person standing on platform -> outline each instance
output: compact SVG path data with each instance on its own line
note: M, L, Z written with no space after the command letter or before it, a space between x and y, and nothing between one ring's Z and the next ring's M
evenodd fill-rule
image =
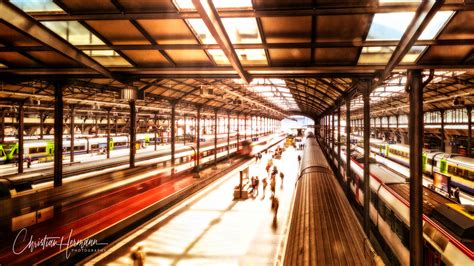
M284 173L280 171L281 185L281 187L283 187Z
M254 190L256 191L256 196L258 196L259 192L259 179L257 175L254 180L255 184Z
M272 194L273 197L275 194L276 188L275 190L276 186L276 180L275 175L272 174L271 177L270 182L270 186Z
M31 166L32 160L30 155L28 155L27 162L27 168L30 168Z
M456 187L453 194L454 194L454 196L455 200L459 203L461 203L460 198L460 192L459 187Z
M298 162L300 165L301 161L301 157L302 156L298 155Z
M263 178L262 180L263 192L262 199L266 198L265 197L265 193L268 182L267 183L267 178Z

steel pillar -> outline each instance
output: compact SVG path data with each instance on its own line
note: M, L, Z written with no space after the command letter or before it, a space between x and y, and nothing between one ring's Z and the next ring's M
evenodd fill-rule
M237 147L237 151L239 150L240 140L240 130L239 115L241 113L237 113L236 121L237 129L237 135L236 133L237 141L236 139Z
M216 108L214 111L214 165L218 164L217 163L217 135L218 121L218 117L217 115L218 111Z
M227 112L227 159L231 158L230 157L230 114L231 113Z
M173 102L171 104L171 117L170 122L171 146L171 165L174 166L175 164L175 153L176 135L176 104L177 103Z
M1 111L1 115L0 130L0 142L4 142L5 134L5 109L1 108L0 113Z
M131 168L135 167L135 163L136 145L136 120L137 116L136 109L136 104L135 100L131 100L129 101L130 111L130 126L129 130L130 136L130 149L129 160L130 168Z
M364 185L363 189L364 195L364 202L363 223L363 227L367 236L370 232L370 218L369 214L370 208L370 166L369 162L370 154L370 96L371 80L365 81L366 83L363 89L362 88L364 107L363 106L364 118L364 168L363 175Z
M346 172L345 170L346 176L346 193L350 193L350 186L351 166L350 145L351 124L350 117L350 109L351 99L349 96L346 100Z
M423 229L422 225L423 203L423 188L422 181L423 177L422 160L423 136L424 132L423 101L423 83L421 70L409 70L407 83L408 81L410 87L409 98L410 103L409 124L410 162L410 265L423 265Z
M197 106L197 110L196 127L196 136L197 134L196 141L196 154L195 158L196 162L196 169L199 173L200 163L200 130L201 112L201 106Z
M74 162L74 132L75 125L74 116L74 108L76 108L72 105L70 105L70 143L70 162Z
M157 151L157 146L158 128L157 122L158 120L157 113L154 113L154 127L153 125L154 137L155 141L154 142L154 150Z
M332 116L332 125L331 123L332 129L331 135L332 141L331 150L331 154L334 154L335 142L335 113L333 112L331 116Z
M466 107L467 111L468 123L468 134L467 151L467 157L472 157L472 107L471 105Z
M63 116L64 108L63 97L62 84L58 82L54 85L56 90L54 91L55 97L54 123L54 187L62 186L62 166L63 144L62 138L63 132Z
M18 166L18 173L23 173L24 153L24 105L24 101L20 101L19 103L18 114L18 124L19 122L18 129L18 138L19 142L18 149L18 160L17 158Z
M444 152L445 152L445 119L444 120L445 114L445 110L440 110L441 122L440 135L441 133L441 151Z
M244 117L244 140L247 140L247 118L248 118L246 114Z
M338 170L338 174L340 177L341 173L341 108L339 105L339 108L337 110L338 123L337 124L338 131L337 140L338 145L337 146L337 154Z
M110 107L107 111L107 138L106 143L107 141L106 150L106 158L109 159L110 157L110 145L111 141L110 130L111 132L110 125L110 114L111 110Z
M186 115L184 115L184 122L183 137L183 145L186 145L186 128L187 124L186 119Z

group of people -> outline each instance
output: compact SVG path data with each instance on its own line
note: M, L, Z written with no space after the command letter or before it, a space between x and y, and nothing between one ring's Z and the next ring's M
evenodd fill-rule
M306 144L302 143L299 143L297 146L297 150L303 150L304 149L304 145Z

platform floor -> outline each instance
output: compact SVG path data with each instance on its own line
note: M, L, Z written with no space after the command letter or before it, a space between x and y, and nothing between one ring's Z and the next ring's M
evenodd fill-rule
M95 260L94 263L107 263L111 265L129 265L133 263L130 252L138 245L144 246L145 263L152 265L273 265L277 258L276 256L284 238L292 198L298 169L297 156L299 152L291 148L283 153L281 160L273 160L274 164L285 174L283 185L278 175L277 179L276 194L280 202L276 226L273 225L273 214L271 210L270 193L270 185L264 193L261 181L258 194L246 200L233 200L233 189L239 182L239 174L228 175L210 185L209 189L199 192L193 201L186 203L184 207L171 217L150 228L145 228L138 230L131 236L113 247L109 247L109 252L102 254L103 260ZM258 163L253 163L250 167L250 176L257 175L261 178L266 175L265 166L271 154L264 154L262 161Z

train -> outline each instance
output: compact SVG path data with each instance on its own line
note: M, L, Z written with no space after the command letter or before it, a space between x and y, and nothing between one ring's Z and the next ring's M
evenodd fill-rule
M423 228L425 243L424 249L425 259L430 265L471 265L474 258L474 226L473 221L468 212L464 207L449 199L442 196L428 188L424 188L423 194L425 199L423 219ZM397 259L403 265L409 265L409 184L404 176L398 174L377 164L371 163L370 182L371 196L369 214L374 226ZM341 174L345 183L349 183L351 193L360 208L364 207L364 194L362 189L364 185L363 174L363 163L356 158L351 158L351 175L348 181L345 172ZM343 153L342 158L343 172L346 165L346 158ZM337 154L336 150L330 151L330 154ZM449 207L449 212L442 210Z
M423 149L423 156L422 160L424 173L428 176L432 178L434 173L437 172L441 173L450 177L451 184L459 188L463 191L471 195L474 195L474 158L471 158L455 154L451 154L429 149ZM404 166L409 168L409 146L404 144L391 144L378 139L370 138L370 148L372 152L381 156L387 158ZM359 147L363 146L363 138L358 136L354 136L350 138L356 139L356 142Z
M74 139L74 145L73 150L74 154L84 154L101 152L105 151L107 144L111 151L115 150L128 148L130 142L129 135L115 135L110 137L108 145L106 136L79 136ZM38 139L33 137L25 138L23 148L24 146L24 159L29 158L33 161L49 161L53 159L54 151L54 142L53 137L48 135L42 139ZM0 164L12 163L18 161L18 139L14 138L8 138L2 143L0 143ZM138 133L136 139L136 148L140 149L155 143L154 133ZM71 138L63 138L63 155L69 155L71 151ZM168 143L169 140L167 136L155 138L157 143ZM200 138L200 142L205 142L214 139L214 135L210 136L203 136ZM227 137L227 134L219 134L216 139L222 139ZM177 139L177 141L183 141L182 137Z

